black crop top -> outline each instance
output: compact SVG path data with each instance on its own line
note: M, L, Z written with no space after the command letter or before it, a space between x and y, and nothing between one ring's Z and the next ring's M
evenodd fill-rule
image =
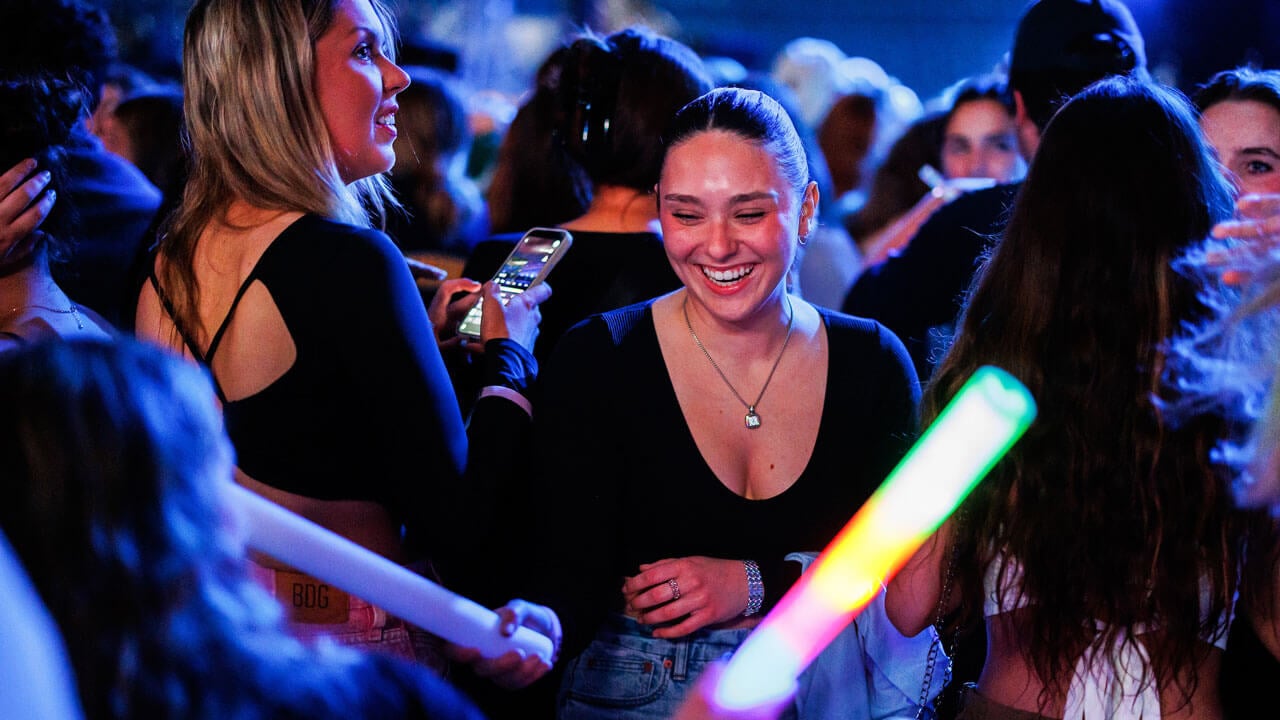
M247 278L206 353L191 349L207 365L217 352L222 333L235 316L241 295L255 281L261 282L270 293L295 344L297 360L280 378L254 395L223 404L227 428L237 454L237 464L248 476L275 488L317 499L373 500L396 511L422 506L430 484L455 482L463 470L467 444L460 414L419 293L400 253L385 234L307 215L294 222L271 243Z
M296 361L280 378L256 394L223 405L227 430L237 453L237 466L256 481L296 494L324 500L370 500L385 506L405 531L405 543L411 555L428 554L435 569L450 587L475 597L492 583L484 563L474 562L477 553L489 554L499 521L498 503L511 494L509 469L526 450L531 419L519 405L498 395L479 399L465 426L421 297L403 257L385 234L307 215L290 225L270 244L246 279L206 354L186 341L195 357L208 365L245 289L258 280L269 291L296 346ZM511 339L490 339L483 354L484 386L501 386L526 395L538 369L531 353ZM174 314L154 275L151 280L167 313Z

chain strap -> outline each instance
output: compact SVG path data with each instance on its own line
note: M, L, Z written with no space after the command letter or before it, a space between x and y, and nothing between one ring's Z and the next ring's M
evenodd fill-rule
M955 577L959 545L953 537L949 554L946 574L935 612L934 628L935 634L929 649L915 720L924 720L933 678L936 670L938 653L942 646L942 633L946 608L949 604ZM953 675L955 652L959 633L954 633L944 670L942 686L944 690L950 683ZM957 518L957 525L961 524L963 520L963 508Z

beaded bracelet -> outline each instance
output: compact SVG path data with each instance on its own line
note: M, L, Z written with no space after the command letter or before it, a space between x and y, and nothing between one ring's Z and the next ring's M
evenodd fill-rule
M747 579L748 591L748 603L742 615L748 617L758 614L762 610L764 599L764 585L758 564L752 560L744 560L743 563Z

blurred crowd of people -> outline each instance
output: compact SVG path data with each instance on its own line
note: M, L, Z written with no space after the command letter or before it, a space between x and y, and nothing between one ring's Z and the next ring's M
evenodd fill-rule
M708 57L647 26L567 37L541 64L528 92L509 103L462 82L445 58L400 46L393 7L381 0L195 0L185 23L181 78L151 77L119 60L109 17L89 0L9 0L0 7L0 595L1 717L690 718L1234 719L1254 716L1259 690L1280 677L1280 387L1273 381L1280 333L1280 71L1244 65L1203 78L1190 98L1150 77L1141 30L1121 0L1036 0L1027 6L1006 59L924 100L872 61L812 36L789 42L766 70ZM988 364L1004 368L1028 387L1040 411L1028 433L799 677L790 696L768 707L727 709L713 693L719 671L975 372ZM233 482L358 546L497 610L499 642L523 629L546 636L553 653L486 652L421 629L347 588L249 546ZM546 277L510 261L530 228L559 228L569 249ZM479 338L457 326L481 302Z

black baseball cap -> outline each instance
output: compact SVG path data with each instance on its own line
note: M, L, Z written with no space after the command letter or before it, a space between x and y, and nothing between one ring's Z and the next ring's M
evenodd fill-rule
M1048 72L1088 72L1100 66L1119 66L1129 71L1146 68L1146 58L1143 38L1128 8L1118 0L1037 0L1027 9L1019 23L1014 42L1009 67L1010 74Z

